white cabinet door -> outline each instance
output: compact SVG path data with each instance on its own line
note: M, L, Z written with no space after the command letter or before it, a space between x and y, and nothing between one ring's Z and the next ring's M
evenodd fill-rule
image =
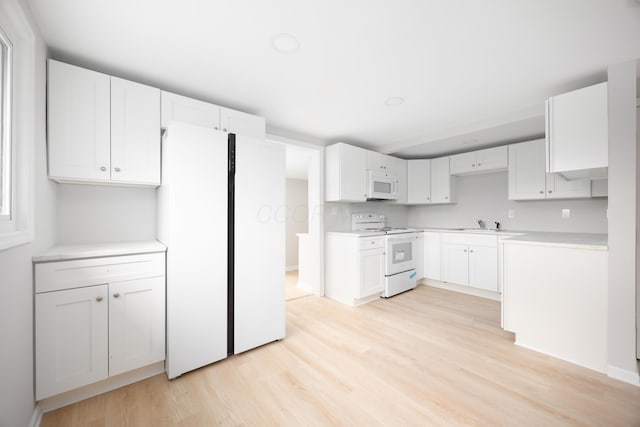
M373 249L375 250L360 251L360 285L358 291L358 298L363 298L374 294L384 290L384 274L385 260L384 249Z
M476 168L479 171L502 170L507 168L508 162L507 146L501 146L477 151Z
M463 153L454 155L450 157L451 174L463 174L475 172L477 168L476 162L477 160L475 151L471 152Z
M108 343L108 306L107 285L95 286L37 294L35 298L35 308L36 400L40 400L108 377L107 347Z
M178 121L217 130L220 129L220 107L216 105L164 91L161 91L161 125L164 129L168 126L170 121Z
M508 149L509 157L508 177L509 195L509 200L521 200L544 199L546 190L545 157L545 149L544 140L537 140L514 144L510 145Z
M266 128L265 119L261 117L255 116L250 114L221 107L220 110L220 125L222 131L247 136L261 138L265 138Z
M416 262L416 266L415 268L417 280L425 277L424 249L424 234L419 232L416 236L416 240L413 247L415 252L414 251L413 257Z
M115 182L150 184L160 185L160 90L152 87L117 78L111 76L111 180Z
M111 376L164 360L165 356L165 277L160 277L134 280L115 283L109 285L109 375Z
M498 291L498 255L496 247L469 246L469 286L496 292Z
M423 232L424 246L424 277L435 280L441 280L441 237L440 233L434 232Z
M422 204L431 203L431 160L425 159L418 160L407 160L407 196L408 204Z
M398 172L397 176L398 182L398 187L397 198L394 203L401 204L407 204L408 200L408 173L407 169L408 165L408 161L404 159L397 159L397 166Z
M546 174L546 192L547 190L546 198L549 199L584 198L591 198L591 180L576 180L568 181L561 176L556 174Z
M367 150L357 147L342 143L338 143L326 148L326 156L325 154L326 168L325 178L326 186L326 201L366 201L366 154Z
M397 160L395 157L383 154L368 150L366 150L367 164L367 169L375 172L389 174L392 176L397 176L397 166L396 162Z
M608 164L608 123L607 82L551 97L547 102L547 153L549 161L547 171L551 173L560 172L569 175L574 171L589 169L603 169L601 178L605 178Z
M96 181L109 181L110 177L110 76L49 59L48 100L48 140L49 176L53 178L65 178Z
M441 158L431 159L431 203L452 203L454 200L451 183L451 179L449 165L449 157L443 157Z
M468 285L469 281L468 270L469 272L468 246L466 245L450 243L444 243L442 246L442 281L464 285Z

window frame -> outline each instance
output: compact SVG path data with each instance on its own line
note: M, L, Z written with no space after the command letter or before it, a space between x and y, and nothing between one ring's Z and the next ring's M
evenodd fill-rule
M13 112L14 108L13 95L13 43L1 26L0 28L0 50L7 54L0 56L0 84L2 88L0 94L0 159L2 163L0 169L0 204L4 209L0 211L0 232L15 231L15 152L13 145Z

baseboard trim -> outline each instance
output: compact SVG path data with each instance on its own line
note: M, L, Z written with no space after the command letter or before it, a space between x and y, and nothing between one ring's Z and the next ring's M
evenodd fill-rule
M38 427L40 426L43 414L42 408L41 408L40 404L36 404L32 416L28 425L28 427Z
M521 341L518 341L518 336L516 332L516 340L514 344L520 347L540 353L572 364L578 366L597 372L604 374L606 374L606 367L603 366L599 368L595 364L591 364L587 362L568 358L558 354L537 348L537 347L522 343Z
M285 267L285 271L288 272L298 270L298 265L293 265L295 266L287 266Z
M161 373L165 372L164 360L138 369L105 379L105 380L76 389L54 396L39 401L37 407L39 407L41 412L40 419L43 414L97 395L105 393L130 384L146 379Z
M624 382L636 386L640 387L640 373L627 370L616 367L609 365L606 370L606 374L610 377Z
M424 285L447 290L479 297L488 299L496 301L501 301L502 297L500 293L474 288L467 286L460 285L429 279L422 278L418 282L419 285Z

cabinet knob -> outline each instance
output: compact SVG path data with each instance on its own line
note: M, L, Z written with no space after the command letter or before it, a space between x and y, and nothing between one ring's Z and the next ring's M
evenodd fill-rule
M214 130L219 130L219 127L218 126L214 126Z
M472 163L472 167L475 167L477 165L473 164Z
M119 167L115 167L117 168L114 168L115 172L120 172L120 168Z
M464 250L465 254L467 251L465 248Z
M430 200L430 197L425 198L428 200Z
M544 194L544 191L542 190L538 192L541 194Z
M548 193L552 193L552 190L548 190Z
M481 163L477 163L477 166L481 166Z
M119 298L120 296L120 294L118 293L114 293L113 296L115 298Z
M104 166L101 166L100 169L101 171L105 171L108 169Z
M222 132L227 132L227 129L225 128L221 129L224 131Z
M475 252L473 250L469 250L470 254L471 253Z
M97 298L96 296L96 301L99 302L101 302L103 299L103 297L99 296Z
M448 200L450 198L447 196L445 196L445 200Z

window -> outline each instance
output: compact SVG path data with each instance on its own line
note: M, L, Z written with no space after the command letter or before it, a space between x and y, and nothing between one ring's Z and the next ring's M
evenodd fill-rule
M12 152L11 110L12 102L11 98L12 78L12 46L7 36L0 27L0 221L6 222L12 220L12 197L13 193L12 178L12 161L13 157Z

